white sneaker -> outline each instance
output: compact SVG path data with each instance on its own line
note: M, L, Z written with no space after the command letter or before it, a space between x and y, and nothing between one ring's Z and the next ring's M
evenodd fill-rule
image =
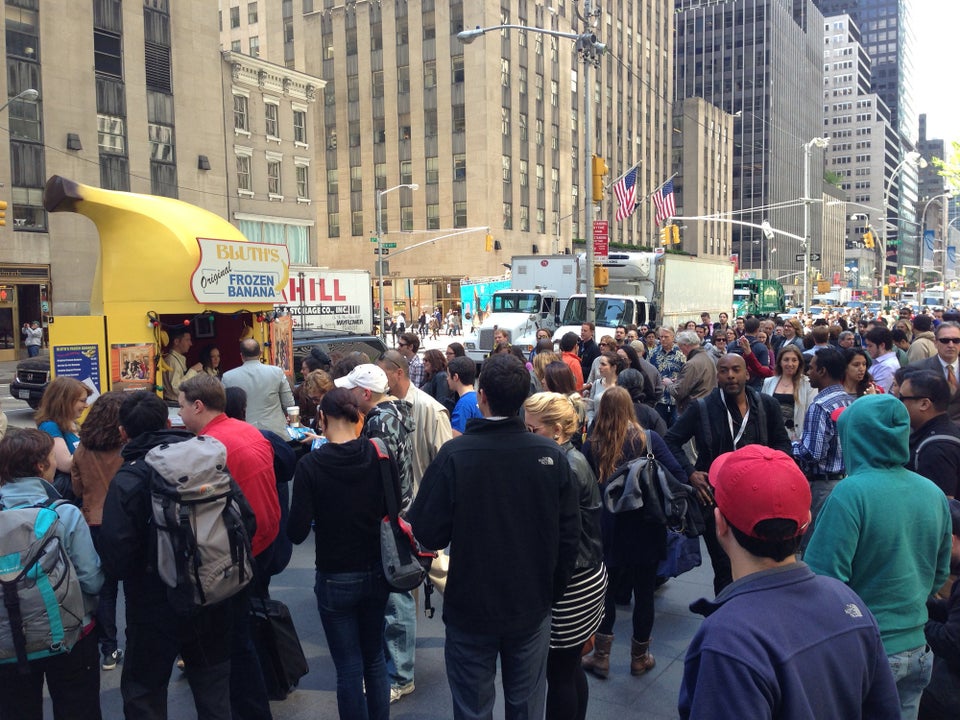
M415 689L415 685L413 681L405 685L395 685L391 686L390 695L390 704L395 703L402 699L405 696L411 694Z

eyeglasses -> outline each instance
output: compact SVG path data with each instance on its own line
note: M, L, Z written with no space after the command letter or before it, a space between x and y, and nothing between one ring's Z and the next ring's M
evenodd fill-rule
M408 347L409 345L409 343L403 342L399 342L397 345L397 347Z
M914 400L931 399L927 396L907 396L902 394L898 397L901 401Z
M960 344L960 337L949 337L945 338L937 338L938 342L946 344Z

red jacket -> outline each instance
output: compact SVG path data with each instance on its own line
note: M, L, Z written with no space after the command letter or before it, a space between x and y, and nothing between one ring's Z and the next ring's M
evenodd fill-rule
M229 471L243 492L254 513L256 520L256 532L252 540L252 551L255 557L268 547L276 538L279 530L280 510L273 464L273 448L257 427L221 414L209 422L199 434L212 436L224 444L227 450L227 462Z
M584 384L583 371L582 371L580 359L575 352L571 352L563 351L560 358L569 366L573 373L575 378L578 390L582 389Z

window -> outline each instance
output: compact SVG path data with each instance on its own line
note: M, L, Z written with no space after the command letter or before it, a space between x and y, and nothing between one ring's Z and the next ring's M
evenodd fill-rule
M464 82L464 64L463 55L452 57L451 61L452 63L452 82L455 84Z
M339 176L338 171L335 167L334 169L327 169L327 193L333 195L338 194L338 180Z
M527 114L521 113L518 117L518 122L520 130L520 141L526 143L528 140Z
M503 182L507 183L511 182L511 156L504 155L502 158L502 178Z
M439 204L428 204L426 207L426 229L440 229Z
M347 79L347 97L348 101L359 101L359 79L357 75L350 75Z
M171 163L175 162L174 151L173 127L154 123L149 123L148 128L148 137L150 146L151 160L167 163Z
M528 186L528 161L523 159L519 160L519 173L520 177L519 182L521 188L524 188Z
M383 70L372 72L372 98L382 98L384 95L384 87Z
M242 41L238 39L231 41L231 51L235 53L242 53Z
M413 207L401 207L401 231L409 232L413 230Z
M351 192L362 192L362 184L363 172L361 166L352 166L350 169L350 188Z
M503 229L508 230L512 230L513 226L512 209L512 203L503 203Z
M408 161L401 161L400 166L400 184L413 184L412 161L406 160Z
M525 232L529 232L529 207L525 205L520 205L520 230Z
M249 2L247 6L248 24L253 24L258 22L258 2Z
M510 60L505 58L501 58L501 85L506 88L510 88Z
M465 106L462 104L457 104L452 106L452 132L457 133L464 132L466 123L465 116Z
M538 163L536 166L536 189L539 191L544 189L544 166Z
M230 26L232 29L239 28L240 24L240 10L239 6L235 6L230 8Z
M437 81L436 60L424 62L424 70L423 79L424 88L431 88L436 87Z
M424 137L436 137L438 134L438 118L436 110L426 110L424 113Z
M466 157L464 153L453 154L453 176L454 180L464 180L466 177Z
M328 213L328 238L337 238L340 236L339 213Z
M278 105L271 103L266 103L264 107L265 111L265 125L266 135L271 138L279 138Z
M273 196L282 196L281 176L282 164L279 160L267 160L267 183L268 193Z
M97 74L120 78L123 78L122 48L121 39L119 34L98 30L94 30L94 37L95 69ZM11 49L11 40L9 30L7 36L7 54L15 54Z
M42 143L42 133L40 113L40 107L38 101L32 101L21 99L15 101L11 100L9 106L9 130L12 138L30 140Z
M126 155L125 136L124 128L125 122L124 118L110 115L98 114L98 144L100 152L121 155Z
M386 163L376 163L374 167L375 175L375 190L384 190L387 188L386 177Z
M545 212L543 208L538 208L536 212L537 232L541 234L545 234Z
M467 203L464 201L454 202L454 228L463 228L467 227Z
M294 110L293 113L294 140L298 143L307 144L306 123L306 111Z
M354 211L351 215L351 235L358 237L363 235L364 223L363 211Z
M305 199L309 198L309 166L303 165L297 165L296 168L297 195L299 199Z
M409 93L410 89L409 80L409 66L398 67L398 93L402 94Z
M249 133L248 116L248 98L241 95L233 95L234 113L234 123L235 131L240 131L245 133Z
M430 185L439 183L438 157L426 157L426 184Z
M244 155L236 155L237 169L237 182L238 190L252 193L251 166L251 160L250 156Z
M259 36L251 36L248 41L249 47L249 55L253 57L259 57Z

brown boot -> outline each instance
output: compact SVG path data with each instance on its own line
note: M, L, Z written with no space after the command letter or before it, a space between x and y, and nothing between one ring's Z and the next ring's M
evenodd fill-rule
M610 662L610 653L614 637L615 636L596 633L595 640L594 650L592 654L582 658L581 662L583 669L594 674L600 678L607 678L609 674Z
M632 638L631 643L631 662L630 666L631 674L635 676L639 676L652 669L656 663L654 656L649 652L650 640L643 642L639 642Z

